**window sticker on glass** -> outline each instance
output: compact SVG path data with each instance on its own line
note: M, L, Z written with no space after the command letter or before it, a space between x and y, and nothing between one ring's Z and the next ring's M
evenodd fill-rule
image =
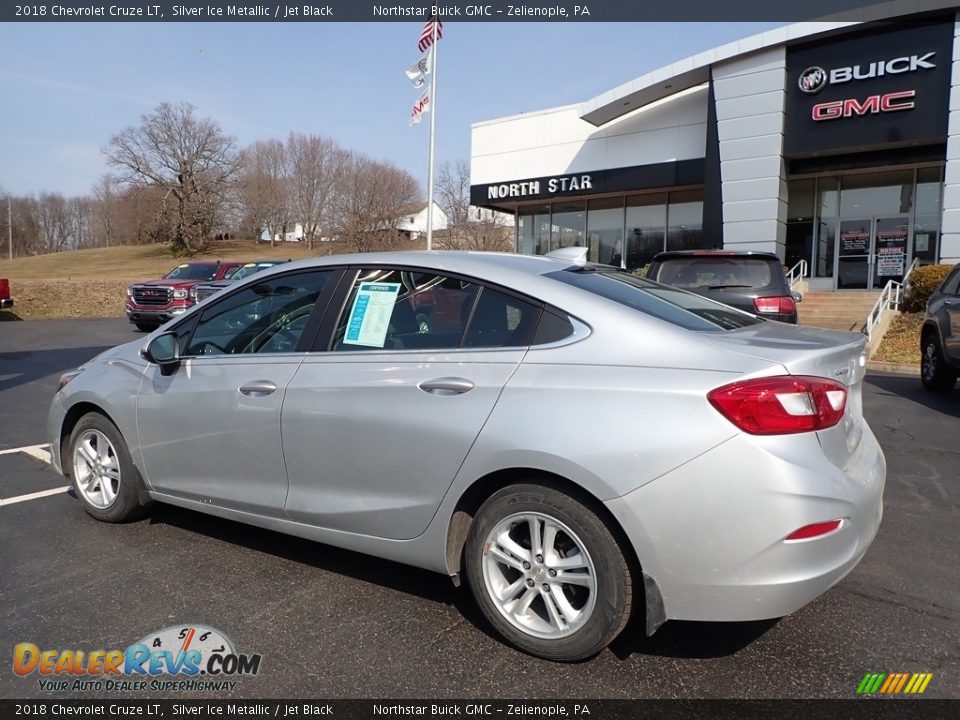
M347 344L383 348L393 310L401 285L400 283L361 283L353 303L343 343Z

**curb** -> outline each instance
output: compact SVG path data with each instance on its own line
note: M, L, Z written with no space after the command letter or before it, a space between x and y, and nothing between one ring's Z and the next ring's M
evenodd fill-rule
M902 363L872 361L868 361L866 367L868 372L878 372L882 373L914 377L919 377L920 373L920 364Z

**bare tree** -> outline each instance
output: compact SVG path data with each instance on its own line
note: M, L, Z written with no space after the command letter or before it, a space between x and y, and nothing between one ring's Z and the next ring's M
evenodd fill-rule
M244 150L242 158L243 165L239 183L240 197L244 218L253 228L257 239L266 230L272 246L275 242L276 235L284 233L290 221L291 205L289 189L289 172L286 148L279 140L257 141Z
M468 161L461 159L451 163L445 163L438 172L437 189L438 201L448 218L448 230L435 234L434 245L439 249L487 251L503 251L511 249L513 228L502 214L471 206L470 199L470 173Z
M334 224L341 239L345 241L357 252L385 249L396 245L400 238L397 229L397 225L402 216L404 207L416 202L421 196L421 190L415 178L409 173L390 163L379 162L360 154L351 154L340 169L333 206L334 210Z
M295 219L302 224L304 236L313 250L315 241L324 225L329 225L335 180L341 175L341 168L347 157L334 141L320 136L291 133L287 141L287 153L290 171L290 196Z
M177 104L163 103L143 117L140 126L128 128L112 137L105 151L110 163L120 171L120 180L132 186L154 186L163 190L163 213L172 208L173 226L170 241L175 252L191 252L204 246L218 223L218 216L240 166L233 138L226 136L215 121L195 116L193 106L187 103Z
M116 180L111 174L104 174L93 187L93 197L92 210L95 235L100 242L108 247L117 243L116 237L118 222L117 218L120 199L117 193Z

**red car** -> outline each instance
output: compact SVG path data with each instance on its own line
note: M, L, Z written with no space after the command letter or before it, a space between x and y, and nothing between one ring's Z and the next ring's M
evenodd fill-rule
M10 293L9 280L0 277L0 310L12 308L14 303Z
M242 266L244 262L232 261L226 262L208 260L183 263L174 268L161 279L133 284L127 288L127 298L125 309L129 321L142 331L150 332L174 317L183 313L193 304L190 294L191 288L201 283L221 280L235 269Z

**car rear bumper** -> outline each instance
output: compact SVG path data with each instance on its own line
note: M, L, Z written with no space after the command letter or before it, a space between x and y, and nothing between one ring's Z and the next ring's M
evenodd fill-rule
M656 583L662 598L665 618L702 621L746 621L782 617L809 603L849 573L861 559L878 531L882 513L882 498L886 469L882 451L866 424L861 442L843 469L832 465L822 452L815 434L762 438L740 435L631 493L606 503L633 543L643 569ZM789 534L804 526L842 517L843 525L832 533L808 540L784 541Z
M12 308L14 304L14 300L11 298L4 298L0 300L0 309L7 309Z

